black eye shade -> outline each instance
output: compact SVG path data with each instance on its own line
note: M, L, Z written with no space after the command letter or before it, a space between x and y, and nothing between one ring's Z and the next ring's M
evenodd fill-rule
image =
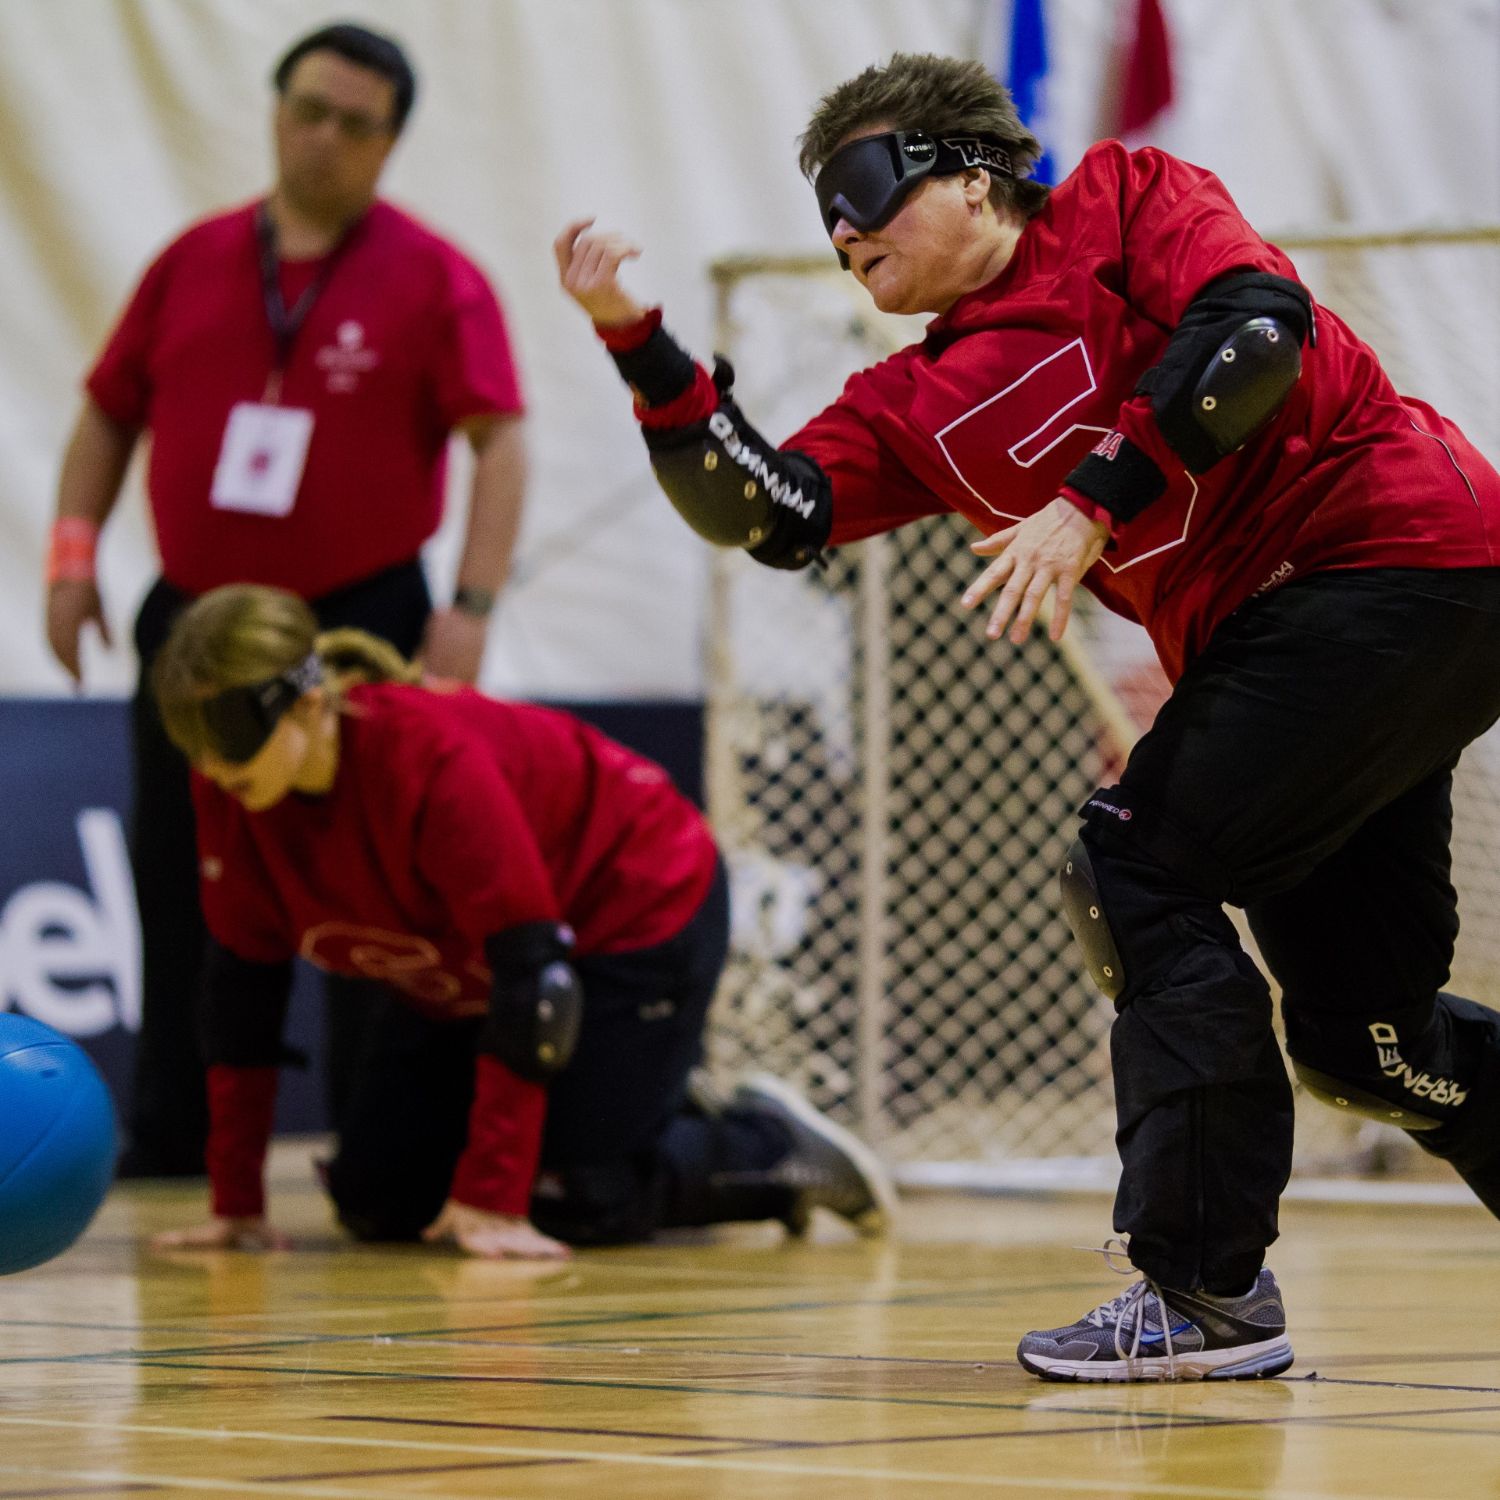
M934 137L924 132L892 132L856 140L833 154L816 177L814 186L825 231L831 235L841 217L863 234L879 228L894 215L910 192L928 175L950 175L978 165L996 174L1013 175L1012 157L1000 144L975 136Z
M315 654L279 676L257 684L228 689L205 701L201 708L204 724L215 753L226 762L237 765L250 761L265 745L285 712L309 689L323 681L321 662Z

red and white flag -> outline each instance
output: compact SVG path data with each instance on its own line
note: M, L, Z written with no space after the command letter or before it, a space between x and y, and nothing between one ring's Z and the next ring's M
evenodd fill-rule
M1134 24L1121 38L1120 54L1121 58L1119 135L1127 139L1146 130L1173 101L1173 72L1171 39L1159 0L1135 0Z

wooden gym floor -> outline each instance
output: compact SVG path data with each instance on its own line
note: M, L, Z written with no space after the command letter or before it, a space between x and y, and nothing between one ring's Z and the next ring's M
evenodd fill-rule
M278 1222L298 1236L298 1251L270 1256L150 1253L143 1235L202 1215L200 1188L144 1185L117 1191L84 1242L51 1265L0 1281L0 1500L120 1496L436 1497L895 1500L955 1495L1456 1500L1500 1497L1500 1226L1477 1208L1288 1206L1272 1262L1287 1292L1298 1362L1282 1381L1177 1387L1052 1385L1024 1376L1010 1356L1023 1329L1066 1322L1127 1284L1070 1246L1100 1243L1109 1219L1106 1199L907 1198L897 1236L881 1244L849 1239L832 1223L802 1245L763 1225L709 1239L581 1255L562 1268L486 1264L416 1249L359 1249L338 1237L305 1174L305 1151L274 1190Z

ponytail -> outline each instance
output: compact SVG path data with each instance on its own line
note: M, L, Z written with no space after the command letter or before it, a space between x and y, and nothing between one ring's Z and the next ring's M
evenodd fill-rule
M314 648L325 669L326 681L336 693L356 684L389 682L417 684L422 680L421 671L388 642L359 629L341 628L318 634Z

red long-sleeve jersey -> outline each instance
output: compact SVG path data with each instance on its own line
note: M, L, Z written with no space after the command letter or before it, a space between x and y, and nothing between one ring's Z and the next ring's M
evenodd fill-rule
M1292 262L1250 228L1215 175L1157 150L1098 143L1023 229L1006 268L930 324L923 339L851 378L840 397L781 445L814 460L831 481L831 544L851 543L923 516L954 511L988 534L1029 516L1063 493L1070 473L1091 449L1111 457L1113 433L1147 453L1167 478L1166 492L1128 522L1114 522L1113 541L1083 582L1105 605L1147 628L1168 676L1175 680L1224 618L1251 595L1313 571L1388 566L1432 568L1493 566L1500 561L1500 477L1455 425L1423 403L1397 393L1371 349L1329 310L1315 305L1315 340L1304 349L1302 376L1274 419L1239 451L1194 477L1164 440L1147 397L1133 395L1142 374L1158 361L1193 297L1218 278L1247 270L1296 279ZM636 407L644 426L663 431L704 421L720 398L701 365L694 383L669 403ZM632 326L599 330L616 354L641 347L659 321L656 313Z
M381 981L437 1018L482 1015L489 1003L491 977L482 947L487 937L523 922L558 921L573 927L579 956L646 949L677 934L702 904L713 878L717 852L706 822L661 769L568 714L540 707L500 702L470 690L383 685L353 688L340 723L339 763L333 789L323 797L292 793L266 812L252 813L205 778L194 776L204 913L213 938L240 958L273 966L297 954L328 970ZM452 1197L496 1212L525 1213L545 1119L545 1092L483 1053L478 1061L468 1143L454 1178ZM270 1119L264 1096L275 1087L274 1069L212 1067L210 1169L217 1213L248 1214L262 1211L261 1173Z
M1174 680L1227 614L1255 592L1315 570L1392 566L1438 568L1494 565L1500 558L1500 477L1454 425L1428 406L1397 393L1368 346L1327 309L1316 307L1316 343L1304 349L1303 376L1274 420L1242 449L1195 478L1166 445L1145 396L1132 396L1141 374L1157 361L1190 300L1212 280L1242 269L1296 278L1290 260L1251 229L1216 176L1161 152L1097 144L1025 228L1004 271L930 324L924 339L850 380L840 397L782 445L813 458L832 479L834 544L851 542L922 516L952 509L989 533L1037 511L1059 494L1072 468L1111 432L1121 432L1154 459L1168 478L1168 490L1132 521L1115 526L1115 541L1084 581L1107 606L1145 626Z

